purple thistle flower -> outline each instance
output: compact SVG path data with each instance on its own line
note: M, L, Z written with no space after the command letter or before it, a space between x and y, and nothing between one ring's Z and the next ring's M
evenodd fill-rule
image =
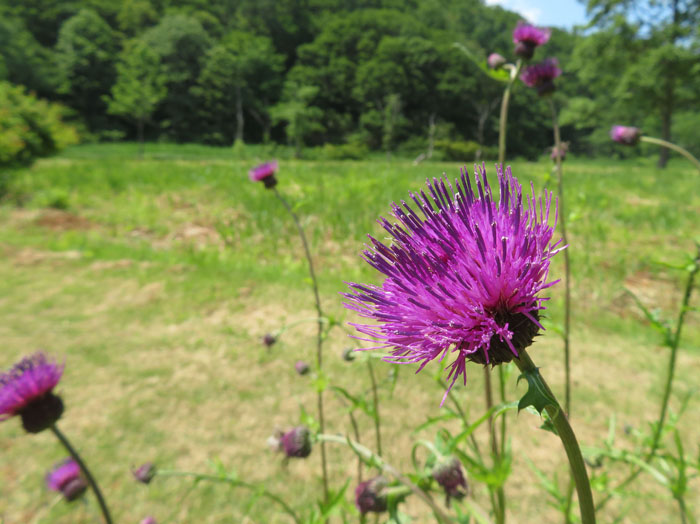
M445 491L446 495L446 504L449 508L450 499L453 498L460 500L466 496L468 492L468 486L464 476L461 463L456 458L452 457L435 465L432 472L432 476Z
M551 29L541 28L529 24L521 20L517 25L513 32L513 42L515 45L515 54L523 59L528 60L532 58L536 47L543 45L549 41L551 34Z
M277 337L272 334L268 333L263 336L262 341L264 345L268 348L269 348L274 345L277 341Z
M308 374L308 373L310 369L309 364L301 360L298 360L295 364L295 370L298 374L303 376L304 375Z
M278 438L278 449L285 453L286 458L305 458L309 456L312 450L311 435L310 430L305 426L298 426L287 432L282 434Z
M61 399L52 392L60 380L64 366L48 360L44 353L38 352L23 359L7 372L0 374L0 422L16 415L21 417L23 426L26 431L32 433L37 433L51 426L59 419L63 412L63 404Z
M46 476L46 482L47 486L50 490L62 493L66 500L70 502L81 496L87 490L87 484L81 473L80 467L74 459L69 458L57 464Z
M497 168L500 200L495 202L483 165L475 174L475 189L471 184L465 169L453 188L448 179L427 181L429 196L424 192L409 194L422 213L422 218L404 201L392 204L392 213L398 222L393 224L383 218L379 221L394 240L389 247L369 236L371 243L362 258L387 277L380 286L349 283L346 307L379 324L351 324L380 345L370 349L392 349L392 354L384 360L396 363L419 363L418 372L434 359L441 361L451 352L454 357L448 376L452 380L443 400L460 375L466 385L466 361L496 365L518 356L518 351L530 345L541 326L538 316L548 298L538 297L538 293L555 284L547 281L550 259L563 248L560 241L551 244L555 226L548 225L553 194L546 192L538 201L531 183L531 195L523 199L521 186L508 169Z
M278 183L274 175L278 168L278 161L272 161L270 162L264 163L253 168L249 172L249 176L250 180L255 182L262 181L267 189L271 189Z
M560 76L562 72L558 66L558 62L556 58L547 58L542 62L526 67L521 76L522 81L528 86L537 88L538 94L542 96L548 95L555 91L554 78Z
M634 127L616 125L611 128L610 135L611 139L618 143L625 145L633 146L637 144L641 137L641 129Z
M149 484L156 475L156 466L151 462L146 462L136 469L132 470L132 474L137 481L145 484Z
M370 512L381 513L387 510L387 497L385 490L388 485L387 480L381 475L360 483L356 488L355 493L355 504L358 510L363 515Z
M491 53L487 59L487 64L489 68L494 69L499 69L506 63L506 59L501 55L497 53Z
M155 518L151 516L148 516L143 519L142 520L140 524L157 524L157 522Z

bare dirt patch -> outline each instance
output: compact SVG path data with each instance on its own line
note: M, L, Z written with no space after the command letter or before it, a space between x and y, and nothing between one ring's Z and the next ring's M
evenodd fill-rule
M94 224L86 218L67 211L51 209L45 211L36 219L35 223L40 226L56 231L75 230L85 230L93 228Z

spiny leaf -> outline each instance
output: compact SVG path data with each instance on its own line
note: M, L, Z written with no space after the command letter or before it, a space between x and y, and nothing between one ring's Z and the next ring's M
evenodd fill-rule
M548 406L552 406L559 407L556 399L548 392L546 387L537 368L533 370L526 370L518 379L519 382L524 377L528 383L528 390L518 403L518 412L529 406L533 407L541 414L544 409Z

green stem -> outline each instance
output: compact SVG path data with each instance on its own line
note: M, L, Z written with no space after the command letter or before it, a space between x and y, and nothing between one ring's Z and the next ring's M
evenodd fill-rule
M112 524L112 520L107 506L105 500L95 479L80 456L75 448L71 444L63 433L62 433L54 423L50 428L53 433L79 466L87 480L96 497L106 524Z
M371 381L373 400L373 416L375 428L377 453L382 456L382 447L381 434L380 421L379 404L377 383L372 364L371 363L371 359L367 359L367 366Z
M411 490L417 496L431 508L439 523L456 522L453 518L445 514L427 493L389 464L384 459L367 448L358 443L353 441L346 437L338 435L318 434L317 439L321 442L329 442L343 444L349 447L359 456L369 463L379 468L382 473L388 473Z
M676 151L687 159L700 171L700 161L689 152L685 149L679 146L665 140L646 136L643 136L639 139L643 142L649 143L661 146Z
M248 483L234 478L224 477L208 474L202 474L194 472L171 470L156 470L156 476L171 477L192 477L197 481L203 480L229 484L235 487L239 487L254 491L280 505L283 509L297 524L301 524L301 520L293 509L280 497L268 491L263 487Z
M563 335L564 341L565 379L565 411L568 417L571 415L571 381L570 358L570 327L571 305L570 265L569 250L568 248L564 250L564 258L565 276L564 280L565 288L565 314ZM556 152L556 163L558 194L558 215L563 244L569 245L567 235L562 163L562 146L556 108L550 96L549 101L551 110Z
M322 369L323 323L325 316L322 310L318 286L318 282L315 272L312 258L304 230L297 216L294 212L289 204L278 191L276 187L272 187L273 191L275 195L280 201L292 218L296 226L303 245L305 254L308 264L318 318L317 343L316 359L319 373ZM321 443L321 455L324 501L327 502L329 498L329 488L326 449L324 443ZM318 391L317 396L317 404L319 420L319 427L321 433L325 430L323 395L323 391Z
M564 510L565 514L565 524L571 524L572 521L571 516L571 508L573 500L573 495L575 484L573 477L570 477L566 497L566 502Z
M498 163L503 164L506 152L506 133L509 102L510 96L513 84L517 80L522 64L522 60L518 59L515 67L511 72L510 78L503 95L500 112L499 125L499 158Z
M675 371L676 360L686 312L687 312L696 276L700 268L700 243L698 246L693 268L689 273L676 325L676 329L671 340L671 351L668 364L665 386L661 404L660 412L649 452L644 459L644 463L649 463L655 456L659 446L662 434L671 394ZM643 467L639 467L634 471L612 491L617 491L624 488L637 478L643 470ZM602 509L612 497L612 494L608 494L596 507L597 510Z
M556 398L544 380L525 349L521 349L520 357L514 360L519 369L524 373L536 376L541 385L546 391L555 404L548 403L545 408L565 449L577 490L582 524L595 524L595 512L590 484L584 461L575 435L564 412L556 400Z
M458 401L454 396L454 389L449 389L448 397L453 404L461 419L463 423L465 429L469 428L471 425L464 411ZM477 441L474 435L474 432L471 432L469 437L473 449L478 456L481 457L480 449ZM441 378L438 382L443 390L447 390L448 386Z

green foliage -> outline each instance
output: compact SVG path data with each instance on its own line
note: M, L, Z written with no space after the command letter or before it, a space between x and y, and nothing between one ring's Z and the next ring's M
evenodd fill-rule
M67 145L78 142L76 130L61 121L66 109L56 104L52 104L26 93L24 88L0 81L0 166L4 167L29 163L36 158L53 154Z
M490 159L497 158L498 152L497 147L486 147L472 141L462 141L440 140L435 142L435 148L441 155L444 160L467 162L476 161L479 150L481 150L481 158Z
M322 115L322 109L310 104L318 92L318 87L298 84L290 82L285 85L284 101L269 109L274 123L287 122L286 132L289 142L294 145L296 157L300 157L305 138L312 133L323 131L323 126L319 121Z

